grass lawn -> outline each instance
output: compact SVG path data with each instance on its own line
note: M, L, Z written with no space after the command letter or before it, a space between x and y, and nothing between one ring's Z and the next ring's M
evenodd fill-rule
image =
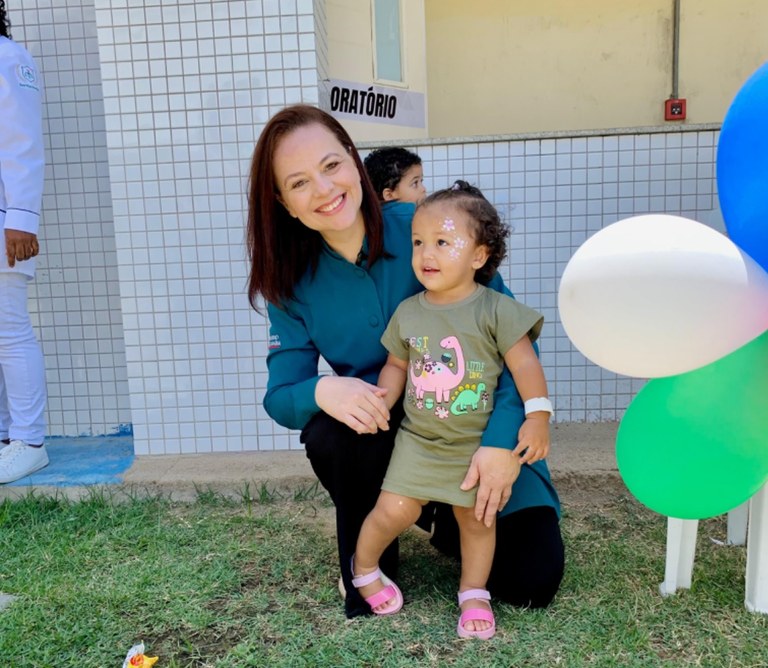
M561 593L546 611L527 611L496 604L498 631L493 641L463 641L455 637L457 566L431 549L423 532L415 529L405 535L402 547L403 565L399 582L407 602L399 616L345 621L337 589L331 508L323 494L310 490L289 499L262 489L252 501L249 489L238 500L203 491L193 503L176 503L162 497L117 499L100 490L79 501L33 495L20 500L0 502L0 591L19 598L0 615L0 665L15 668L119 668L130 646L143 640L148 654L160 656L156 668L481 666L572 667L768 667L768 616L750 614L743 608L745 548L721 546L710 539L725 538L724 518L701 522L693 589L663 600L657 592L664 570L665 519L620 494L589 502L564 500L563 529L566 541L567 567Z

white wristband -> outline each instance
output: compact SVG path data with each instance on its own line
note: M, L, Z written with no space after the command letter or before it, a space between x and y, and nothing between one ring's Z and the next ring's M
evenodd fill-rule
M554 412L551 400L545 397L537 397L524 401L524 409L526 416L534 412L543 411L548 412L552 416Z

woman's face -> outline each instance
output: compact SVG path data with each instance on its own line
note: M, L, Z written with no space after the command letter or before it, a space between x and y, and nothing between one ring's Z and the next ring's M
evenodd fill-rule
M318 231L328 241L343 239L348 232L364 225L361 210L363 194L360 175L352 157L331 131L319 124L310 124L296 129L284 137L277 146L273 159L273 172L279 194L278 198L291 216L298 218L306 227Z

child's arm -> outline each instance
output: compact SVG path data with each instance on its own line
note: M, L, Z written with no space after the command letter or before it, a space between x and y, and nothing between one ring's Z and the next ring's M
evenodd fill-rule
M549 396L543 370L528 336L524 336L503 356L511 373L520 395L524 402L530 399ZM542 410L528 414L518 433L518 443L513 452L521 457L520 464L531 463L546 458L550 448L549 421L550 413Z
M391 409L395 403L400 397L405 387L406 381L406 375L408 364L407 360L402 360L389 353L386 363L380 373L377 384L381 388L388 390L383 398L387 407Z

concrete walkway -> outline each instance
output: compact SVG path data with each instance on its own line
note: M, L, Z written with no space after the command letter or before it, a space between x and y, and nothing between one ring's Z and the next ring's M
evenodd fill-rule
M230 494L241 495L248 485L252 495L264 484L270 489L285 490L313 484L316 480L304 451L287 451L146 456L135 457L122 475L110 478L106 486L116 491L162 493L181 500L192 498L201 490L209 489ZM622 485L616 466L615 449L616 423L563 423L552 426L552 450L548 461L553 479L559 491L566 496L571 492L579 496L579 491L589 494L616 489ZM0 498L17 498L34 490L39 493L60 494L72 498L79 498L100 482L80 484L65 481L51 484L49 479L36 481L33 476L11 485L0 485Z

